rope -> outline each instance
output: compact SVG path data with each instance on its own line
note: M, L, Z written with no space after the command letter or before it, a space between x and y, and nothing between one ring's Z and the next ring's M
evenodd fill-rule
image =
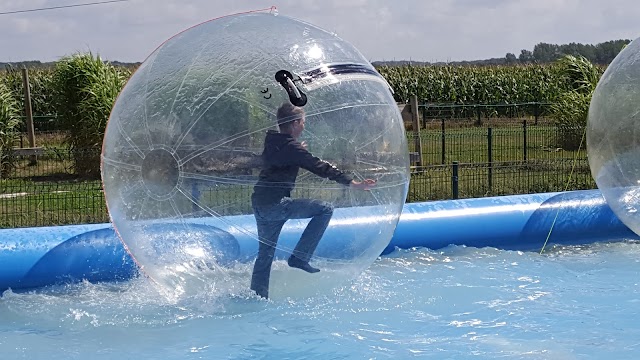
M582 147L586 134L586 125L578 148L578 149L575 153L572 166L564 191L568 191L571 180L574 173L578 155ZM539 255L543 253L547 244L549 240L554 227L557 221L558 215L559 217L560 207L558 207L555 216L548 233L544 243L539 253Z

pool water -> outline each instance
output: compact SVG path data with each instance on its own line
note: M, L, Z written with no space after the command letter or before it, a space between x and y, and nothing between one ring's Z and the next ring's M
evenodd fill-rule
M402 250L379 259L353 283L320 297L264 302L240 290L233 296L208 291L178 304L164 302L147 280L139 279L121 284L79 284L27 293L5 292L0 301L0 359L406 359L410 358L455 359L604 359L637 359L640 355L640 242L622 242L551 248L544 253L508 251L489 248L480 249L454 246L436 251L425 249Z

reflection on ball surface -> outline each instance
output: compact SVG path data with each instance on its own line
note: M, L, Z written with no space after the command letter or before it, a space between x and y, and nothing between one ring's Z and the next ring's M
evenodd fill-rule
M640 159L640 40L635 40L622 50L603 74L593 95L589 111L587 133L587 146L589 162L594 179L609 205L617 216L636 234L640 234Z

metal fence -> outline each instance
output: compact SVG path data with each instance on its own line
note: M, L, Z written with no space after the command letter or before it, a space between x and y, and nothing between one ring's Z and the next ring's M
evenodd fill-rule
M411 184L407 201L418 201L546 192L595 188L596 184L591 175L587 159L584 127L557 127L549 116L551 103L527 103L508 105L434 105L424 104L419 106L419 131L408 131L409 151L414 154L421 153L420 157L413 156Z
M105 222L109 221L100 179L81 179L74 173L72 151L61 148L46 148L36 157L37 161L33 161L33 155L25 154L15 156L14 167L0 178L0 228L15 227L57 225Z
M540 102L528 102L530 103L508 104L418 104L423 124L426 128L431 124L438 125L445 121L450 122L471 122L476 126L480 126L486 123L513 122L515 120L521 120L528 119L535 125L544 122L549 122L549 116L552 104Z
M501 105L499 111L485 106L467 107L422 105L420 131L407 131L409 151L413 153L420 147L422 162L411 167L411 180L407 201L411 202L422 201L596 188L588 167L584 145L576 150L569 150L562 146L567 129L558 129L548 118L545 104L525 104L537 110L533 113L520 104L509 107ZM73 168L73 153L63 146L64 133L55 129L55 118L49 118L38 133L38 146L42 148L34 162L34 155L18 154L15 159L15 166L0 178L0 228L105 222L109 220L100 179L84 179L77 176ZM210 189L193 189L203 196L215 196ZM585 129L577 128L571 130L582 138ZM482 110L478 121L478 108Z

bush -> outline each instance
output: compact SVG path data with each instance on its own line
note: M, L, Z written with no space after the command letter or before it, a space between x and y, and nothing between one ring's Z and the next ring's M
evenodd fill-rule
M113 105L119 93L129 76L128 70L117 68L101 60L99 56L94 57L91 53L86 53L64 58L57 63L53 76L55 108L63 129L67 130L66 142L73 154L75 171L79 176L97 179L100 175L100 150L107 122Z
M588 113L592 95L596 87L603 70L595 66L584 57L567 55L558 61L561 71L562 78L567 84L571 90L566 92L561 95L551 108L552 115L559 129L559 136L557 140L557 145L563 149L572 151L579 149L582 143L586 127Z
M20 121L18 106L17 102L13 94L5 84L0 83L0 178L5 177L12 169L14 165L14 158L12 149L17 138L19 129Z
M591 94L586 94L575 91L571 91L562 95L557 102L552 105L552 111L554 120L558 128L558 138L556 141L557 146L565 150L572 151L578 150L581 146L586 128L586 124L591 97Z

